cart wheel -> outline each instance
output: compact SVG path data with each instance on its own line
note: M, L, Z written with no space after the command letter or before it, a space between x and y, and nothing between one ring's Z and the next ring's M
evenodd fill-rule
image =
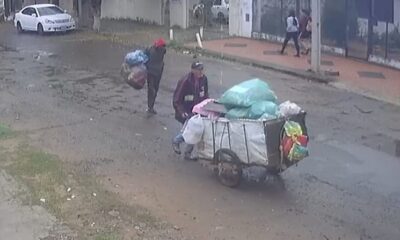
M218 167L217 169L217 173L219 181L224 185L233 188L239 186L241 181L242 173L242 166L240 160L236 154L232 151L228 149L220 149L215 153L214 160Z
M276 167L272 168L267 168L267 170L268 174L276 176L280 176L280 174L282 171Z

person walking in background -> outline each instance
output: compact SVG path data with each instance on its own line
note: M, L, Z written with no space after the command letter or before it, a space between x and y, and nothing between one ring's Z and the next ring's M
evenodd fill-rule
M150 58L146 64L148 75L147 79L148 87L148 103L147 114L155 114L157 113L154 109L155 102L157 95L164 68L164 57L166 53L166 43L164 39L160 38L154 42L153 46L145 50L146 55Z
M310 52L311 48L311 43L312 23L312 19L310 15L310 11L306 9L303 9L303 15L300 20L299 27L300 31L299 38L299 42L302 50L302 54L306 55Z
M294 56L299 57L300 57L300 48L298 42L299 23L297 18L295 15L295 11L293 10L291 10L287 19L287 25L286 32L286 36L282 47L281 54L284 54L285 49L290 39L293 39L296 48L297 54Z
M184 76L178 83L173 96L173 105L175 112L175 119L179 122L184 125L186 121L190 119L193 115L192 111L194 106L200 103L209 97L208 90L208 80L203 71L204 67L202 62L196 61L191 64L191 72ZM173 139L173 149L177 154L181 154L180 144L184 143L184 139L181 132ZM188 144L184 152L184 159L187 160L197 160L191 156L194 146Z

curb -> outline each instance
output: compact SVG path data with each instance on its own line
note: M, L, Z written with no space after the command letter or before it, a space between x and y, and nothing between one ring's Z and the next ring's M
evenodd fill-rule
M284 67L277 64L267 63L260 61L243 57L239 57L234 55L222 53L210 50L203 49L199 49L195 47L183 46L184 47L174 48L177 50L186 50L190 51L194 53L199 53L203 54L203 55L230 61L252 66L268 70L272 70L294 76L303 78L321 83L329 84L330 83L338 81L333 78L319 74L314 73L310 71L302 71L297 69Z

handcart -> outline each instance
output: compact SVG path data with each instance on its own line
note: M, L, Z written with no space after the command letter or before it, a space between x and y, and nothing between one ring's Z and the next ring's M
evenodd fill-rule
M303 135L308 136L305 120L306 112L303 111L298 114L290 116L267 120L250 120L246 119L234 120L228 120L224 118L215 119L203 118L204 127L204 131L202 139L197 145L198 155L199 159L204 160L211 161L219 179L222 184L229 187L236 187L241 183L243 169L247 167L256 166L264 167L270 174L278 174L284 171L291 166L295 165L300 161L292 161L285 157L281 149L281 142L284 132L284 126L287 121L293 121L299 123L303 131Z

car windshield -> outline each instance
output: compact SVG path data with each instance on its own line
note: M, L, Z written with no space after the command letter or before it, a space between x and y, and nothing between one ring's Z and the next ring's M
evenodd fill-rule
M60 14L65 13L61 9L55 6L51 6L53 7L46 7L38 8L39 15L42 16L46 16Z

